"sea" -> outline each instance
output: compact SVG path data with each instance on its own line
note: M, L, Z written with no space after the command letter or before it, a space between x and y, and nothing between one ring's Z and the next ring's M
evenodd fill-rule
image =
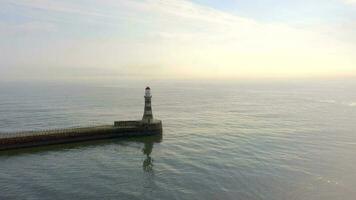
M130 120L141 119L144 105L144 89L148 84L151 88L154 117L163 121L163 136L106 140L6 151L0 152L0 200L23 199L29 200L46 199L145 199L254 200L356 200L356 79L312 80L300 80L158 80L143 81L125 80L104 82L87 80L83 81L34 81L0 82L0 134L29 130L38 130L111 124L116 120Z

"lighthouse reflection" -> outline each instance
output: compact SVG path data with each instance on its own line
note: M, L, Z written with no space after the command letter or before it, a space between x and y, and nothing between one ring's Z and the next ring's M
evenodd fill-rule
M144 160L142 165L144 173L145 172L152 172L153 170L153 165L154 167L153 161L154 161L151 155L154 145L154 143L160 143L162 140L162 135L159 135L155 136L151 136L143 139L143 141L144 145L142 149L142 153L146 156Z
M147 156L146 157L143 162L143 169L145 172L149 172L152 171L153 167L153 160L150 155L152 151L153 147L153 143L145 143L143 150L142 148L143 153Z

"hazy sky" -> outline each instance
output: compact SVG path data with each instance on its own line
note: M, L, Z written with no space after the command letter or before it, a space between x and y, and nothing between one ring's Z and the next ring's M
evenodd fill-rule
M177 79L212 78L216 79L309 77L343 77L356 76L356 0L174 0L9 0L0 0L0 78L9 80L26 78L47 79L66 78L70 79L83 78L139 78L160 79L173 78Z

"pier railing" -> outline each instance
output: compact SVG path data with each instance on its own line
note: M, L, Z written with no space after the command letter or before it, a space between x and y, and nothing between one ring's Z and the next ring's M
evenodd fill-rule
M103 129L111 129L114 127L111 125L95 125L97 126L81 127L74 127L66 128L54 129L50 129L34 131L23 131L8 133L1 133L0 131L0 139L13 138L25 137L32 136L30 137L37 136L41 136L57 134L61 134L78 133L86 131L94 131L98 129L102 130Z

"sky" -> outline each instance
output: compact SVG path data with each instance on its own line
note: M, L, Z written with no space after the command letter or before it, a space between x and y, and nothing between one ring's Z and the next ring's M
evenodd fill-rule
M71 0L0 0L0 79L5 80L32 79L98 79L121 78L144 79L214 79L281 78L356 77L356 0Z

